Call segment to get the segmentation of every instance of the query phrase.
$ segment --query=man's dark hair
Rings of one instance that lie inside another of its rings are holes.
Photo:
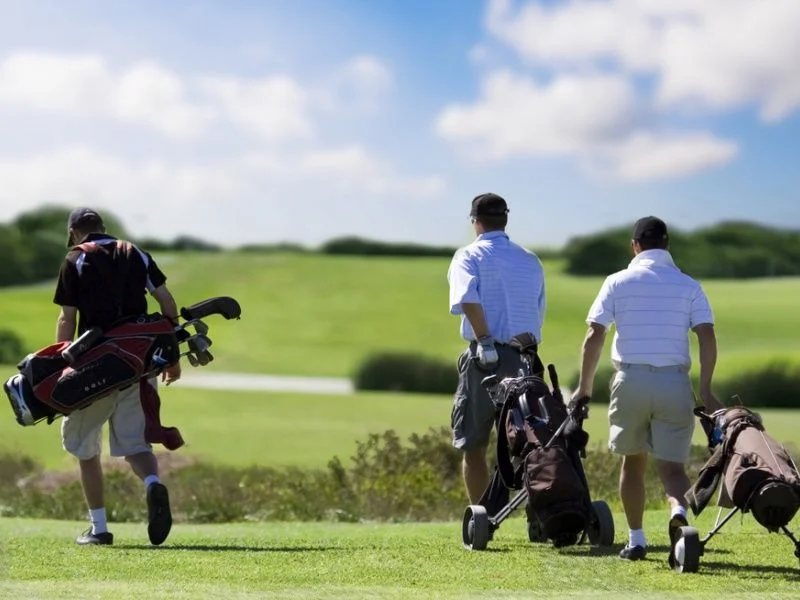
[[[503,230],[506,228],[508,220],[508,215],[483,215],[483,216],[474,217],[476,221],[481,223],[485,231]]]
[[[475,197],[472,201],[470,216],[482,225],[485,230],[490,231],[504,229],[507,225],[509,210],[505,199],[498,195],[493,193],[484,193]]]
[[[669,239],[642,239],[638,240],[640,246],[643,251],[655,249],[660,249],[664,250],[668,249],[669,245]]]

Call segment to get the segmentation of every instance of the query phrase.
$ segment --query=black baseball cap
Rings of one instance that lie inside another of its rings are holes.
[[[70,232],[69,231],[78,227],[87,226],[89,225],[100,228],[105,225],[101,216],[96,210],[86,207],[81,207],[73,210],[68,217],[68,233],[67,247],[72,247]]]
[[[667,227],[664,221],[654,216],[648,216],[638,219],[634,226],[633,235],[632,239],[636,241],[647,240],[667,240],[669,236]]]
[[[510,211],[504,198],[494,193],[485,193],[475,197],[472,201],[470,217],[490,216],[498,216],[507,215]]]

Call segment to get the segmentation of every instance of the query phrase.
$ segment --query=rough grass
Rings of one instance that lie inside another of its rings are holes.
[[[645,527],[652,550],[646,561],[631,564],[615,557],[627,535],[621,515],[617,512],[617,544],[609,550],[591,550],[586,545],[558,551],[547,545],[528,544],[523,520],[516,517],[504,523],[486,552],[469,552],[460,545],[460,523],[383,525],[359,524],[245,524],[213,526],[176,526],[164,546],[154,548],[148,545],[144,525],[112,524],[115,546],[79,548],[72,541],[84,523],[0,519],[0,544],[4,551],[0,561],[0,596],[8,598],[89,598],[117,600],[148,598],[318,598],[322,599],[381,598],[579,598],[702,599],[799,598],[800,571],[789,540],[765,533],[750,517],[731,521],[720,536],[710,542],[699,573],[678,575],[666,566],[666,512],[649,512]],[[696,521],[702,534],[707,531],[716,513],[710,509]]]
[[[217,359],[214,367],[222,370],[285,374],[349,376],[363,357],[377,350],[413,351],[455,361],[463,345],[458,334],[458,320],[448,314],[447,258],[338,257],[314,255],[221,253],[217,254],[156,255],[182,305],[216,295],[233,295],[243,306],[243,321],[230,323],[209,318]],[[789,324],[795,321],[796,299],[800,293],[800,278],[750,281],[709,281],[705,286],[716,314],[720,347],[720,374],[732,373],[751,360],[763,360],[774,355],[798,355],[800,342]],[[603,278],[580,278],[564,275],[560,261],[545,261],[548,291],[548,306],[542,349],[545,360],[556,363],[565,378],[577,369],[579,349],[585,329],[584,317]],[[50,285],[0,290],[0,311],[5,316],[1,327],[18,332],[32,350],[51,342],[56,314]]]

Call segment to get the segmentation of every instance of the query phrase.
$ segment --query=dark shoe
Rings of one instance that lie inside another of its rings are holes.
[[[148,534],[151,544],[158,545],[164,542],[169,534],[172,524],[172,520],[169,503],[169,498],[167,488],[161,483],[153,483],[147,489],[148,523]]]
[[[630,561],[641,560],[646,557],[647,551],[645,547],[639,546],[634,546],[626,545],[620,552],[619,556],[621,559],[632,560]]]
[[[78,537],[76,539],[76,543],[80,545],[109,545],[113,544],[113,534],[109,532],[93,533],[90,527]]]
[[[681,515],[675,515],[670,520],[668,528],[668,532],[670,543],[670,552],[668,558],[668,562],[670,567],[674,568],[675,559],[674,558],[674,549],[679,533],[679,529],[682,527],[688,526],[688,522],[686,518]]]

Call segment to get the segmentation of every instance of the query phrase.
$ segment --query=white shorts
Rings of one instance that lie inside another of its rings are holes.
[[[152,446],[145,441],[145,417],[141,404],[139,383],[122,390],[111,394],[82,409],[64,417],[61,427],[62,443],[63,449],[82,461],[98,456],[101,452],[101,435],[104,424],[109,423],[109,436],[110,454],[115,457],[124,457],[145,452],[152,452]],[[148,382],[157,387],[157,379],[151,378]]]

